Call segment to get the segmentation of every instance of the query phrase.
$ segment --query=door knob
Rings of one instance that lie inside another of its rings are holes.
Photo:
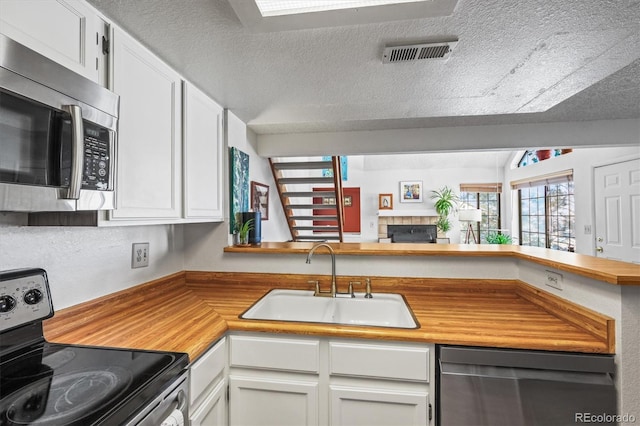
[[[604,250],[602,249],[604,248],[599,246],[597,248],[596,246],[596,250],[598,253],[602,253]]]

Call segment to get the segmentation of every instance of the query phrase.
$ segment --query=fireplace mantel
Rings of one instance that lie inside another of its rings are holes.
[[[437,213],[433,210],[421,210],[415,209],[399,210],[392,209],[388,210],[378,210],[378,235],[379,241],[387,240],[388,234],[388,225],[436,225],[438,218]]]
[[[436,217],[438,216],[435,210],[402,210],[391,209],[387,210],[378,210],[378,216],[381,217]]]

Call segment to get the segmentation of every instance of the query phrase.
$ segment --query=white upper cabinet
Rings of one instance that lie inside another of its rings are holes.
[[[106,85],[107,57],[103,52],[103,38],[108,32],[108,26],[94,10],[83,1],[75,0],[0,0],[0,32],[5,35],[72,70],[102,85]]]
[[[126,219],[131,220],[180,219],[182,215],[182,183],[181,76],[126,33],[116,27],[113,34],[113,79],[112,90],[120,96],[120,108],[118,142],[118,168],[116,186],[117,208],[110,215],[111,220]]]
[[[224,155],[223,146],[223,108],[190,83],[184,82],[183,95],[184,136],[183,140],[184,172],[184,217],[189,221],[223,221],[223,172],[224,166],[223,159]]]
[[[224,109],[193,85],[184,81],[181,75],[120,28],[104,20],[99,12],[82,0],[0,0],[0,32],[70,69],[110,89],[120,96],[117,149],[116,210],[97,214],[97,225],[104,226],[188,223],[193,222],[220,222],[224,220]]]

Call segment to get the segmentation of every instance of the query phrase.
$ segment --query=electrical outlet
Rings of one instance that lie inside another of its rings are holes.
[[[132,251],[131,268],[136,268],[147,267],[149,264],[149,243],[133,243],[132,247]]]
[[[546,270],[546,280],[545,284],[548,286],[555,288],[559,290],[562,290],[562,284],[563,278],[562,274],[557,273],[552,271]]]
[[[592,229],[591,225],[584,225],[584,234],[587,235],[591,235],[592,231]]]

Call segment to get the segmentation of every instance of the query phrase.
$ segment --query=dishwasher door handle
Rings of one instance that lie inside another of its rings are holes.
[[[471,377],[510,380],[518,381],[523,380],[537,380],[551,382],[580,383],[598,385],[613,385],[614,381],[612,375],[608,373],[592,373],[552,370],[532,369],[511,367],[479,365],[448,363],[440,361],[440,367],[441,375],[453,378],[457,376],[462,377]]]

